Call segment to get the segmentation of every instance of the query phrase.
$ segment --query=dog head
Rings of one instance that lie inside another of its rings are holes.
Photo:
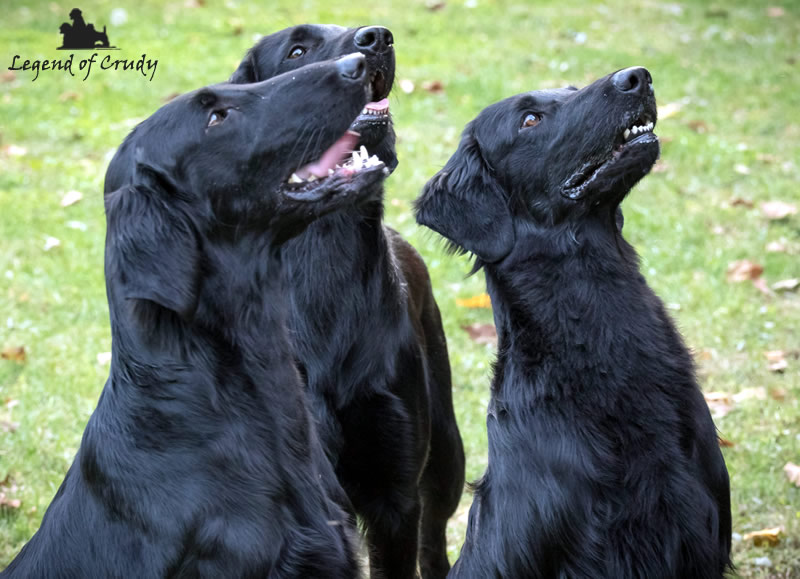
[[[395,71],[395,58],[392,33],[386,28],[378,26],[347,28],[331,25],[301,25],[288,28],[264,37],[250,50],[230,79],[230,83],[250,83],[264,80],[311,63],[332,59],[355,52],[361,52],[365,57],[372,90],[372,101],[366,104],[360,114],[350,128],[360,134],[359,144],[365,146],[369,153],[377,155],[391,171],[396,167],[395,137],[389,107],[388,97],[393,84]]]
[[[645,68],[629,68],[609,75],[580,90],[572,88],[540,91],[517,95],[487,107],[465,129],[458,149],[444,168],[428,182],[416,204],[417,221],[443,235],[457,248],[473,253],[483,262],[491,263],[503,259],[514,246],[517,228],[523,221],[538,227],[585,218],[590,215],[616,218],[617,227],[622,227],[618,206],[634,185],[647,173],[659,156],[659,142],[653,131],[657,115],[651,76]]]
[[[302,231],[313,219],[341,207],[379,197],[386,169],[377,159],[350,153],[356,138],[348,129],[369,98],[370,84],[363,55],[355,54],[333,61],[317,63],[254,85],[213,85],[182,96],[168,103],[138,127],[133,140],[136,162],[132,184],[105,196],[108,225],[107,252],[107,277],[121,282],[126,299],[146,299],[188,317],[196,306],[196,283],[204,240],[221,237],[233,239],[247,232],[266,236],[274,246]]]

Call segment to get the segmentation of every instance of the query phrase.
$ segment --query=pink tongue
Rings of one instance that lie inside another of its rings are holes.
[[[371,102],[366,105],[367,108],[376,109],[380,110],[381,109],[385,109],[389,107],[388,97],[375,102]]]
[[[349,130],[340,138],[327,150],[322,155],[317,161],[308,164],[295,171],[300,178],[305,179],[313,175],[319,178],[327,177],[329,169],[334,169],[336,164],[343,160],[356,148],[360,134]]]

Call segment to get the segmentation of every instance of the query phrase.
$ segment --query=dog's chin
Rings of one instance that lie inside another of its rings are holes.
[[[561,191],[562,196],[572,200],[589,199],[596,204],[606,201],[619,203],[638,181],[647,175],[659,157],[660,149],[658,137],[650,130],[625,142],[615,146],[607,158],[600,161],[587,162],[564,182]]]

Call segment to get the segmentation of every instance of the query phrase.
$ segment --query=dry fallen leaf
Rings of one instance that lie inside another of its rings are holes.
[[[767,9],[767,15],[772,18],[780,18],[785,15],[785,11],[782,7],[778,6],[769,6]]]
[[[0,431],[7,433],[11,433],[15,432],[18,428],[20,424],[5,420],[0,420]]]
[[[495,327],[493,324],[489,324],[473,323],[473,324],[462,326],[462,329],[466,331],[471,339],[478,344],[497,344],[498,339]]]
[[[696,133],[703,134],[708,132],[708,125],[704,121],[700,120],[688,121],[687,126]]]
[[[772,289],[778,291],[793,291],[800,287],[800,279],[796,278],[789,279],[783,280],[777,282],[772,285]]]
[[[784,219],[799,212],[796,205],[776,200],[761,203],[760,206],[762,213],[767,219],[774,220],[779,220]]]
[[[722,392],[709,392],[703,394],[713,418],[718,419],[723,417],[733,410],[733,400],[730,395],[730,394]]]
[[[753,279],[752,282],[753,286],[763,294],[769,296],[773,296],[774,292],[769,288],[766,281],[763,278]]]
[[[735,403],[740,403],[746,400],[752,399],[761,400],[765,400],[767,396],[766,388],[762,387],[756,387],[754,388],[746,388],[735,394],[731,397]]]
[[[749,280],[754,280],[759,278],[763,272],[763,266],[751,261],[744,259],[746,260],[738,260],[729,264],[726,275],[728,282],[741,282]]]
[[[786,390],[782,388],[772,388],[769,393],[771,398],[779,402],[783,402],[786,398],[787,394]]]
[[[80,94],[76,92],[72,91],[66,91],[59,95],[58,99],[60,102],[73,101],[79,100]]]
[[[671,167],[669,164],[659,159],[651,169],[651,173],[663,173],[668,171]]]
[[[788,367],[788,363],[786,359],[786,353],[782,350],[775,350],[771,351],[767,351],[764,353],[769,365],[769,370],[773,372],[783,372]]]
[[[83,194],[76,190],[71,190],[66,192],[62,198],[60,203],[62,207],[67,207],[75,204],[79,202],[83,199]]]
[[[738,197],[734,197],[730,202],[731,207],[740,206],[751,208],[755,205],[752,200],[751,200]]]
[[[464,299],[456,299],[456,305],[461,307],[470,308],[491,308],[492,306],[490,296],[484,293]]]
[[[446,6],[446,2],[439,0],[426,0],[425,7],[430,11],[438,11],[442,9]]]
[[[719,446],[728,448],[732,447],[736,446],[734,445],[736,444],[731,441],[721,437],[718,437]]]
[[[411,94],[415,89],[414,82],[409,79],[401,79],[399,82],[399,86],[403,93],[407,94]]]
[[[788,243],[784,240],[770,241],[766,246],[766,251],[772,253],[784,253],[788,251]]]
[[[424,81],[421,86],[426,91],[434,94],[438,94],[444,92],[444,86],[442,82],[438,80],[431,81]]]
[[[784,471],[789,481],[799,487],[800,487],[800,466],[789,461],[784,467]]]
[[[11,498],[11,495],[19,490],[18,487],[9,474],[0,483],[0,510],[5,509],[18,509],[21,505],[21,500]]]
[[[664,106],[658,107],[658,119],[662,121],[678,114],[683,107],[681,103],[674,102],[672,103],[668,103]]]
[[[775,528],[770,528],[745,534],[743,537],[744,541],[752,540],[756,546],[766,545],[770,546],[774,546],[778,544],[780,540],[780,536],[783,532],[783,527],[773,527]]]
[[[0,351],[0,357],[9,360],[22,363],[26,361],[26,352],[24,346],[9,346]]]
[[[7,83],[12,82],[17,78],[16,75],[13,71],[8,70],[3,72],[0,76],[0,80],[3,82]]]

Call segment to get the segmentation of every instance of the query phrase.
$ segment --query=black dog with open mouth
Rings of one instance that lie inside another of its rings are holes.
[[[141,124],[130,137],[134,158],[130,183],[107,195],[106,275],[113,341],[110,375],[72,465],[36,533],[1,577],[211,577],[352,578],[359,574],[350,521],[339,505],[346,501],[318,439],[286,329],[286,293],[279,246],[321,215],[380,196],[387,169],[380,163],[348,163],[343,159],[353,136],[347,131],[371,93],[363,55],[355,54],[333,62],[320,63],[257,84],[211,86],[174,99]],[[311,168],[326,175],[301,189],[289,182],[292,174]],[[298,138],[303,126],[316,126],[313,138]]]
[[[301,371],[305,377],[322,441],[341,482],[365,526],[373,577],[408,579],[415,577],[418,563],[423,579],[443,578],[449,569],[445,534],[447,521],[458,505],[464,482],[464,454],[452,404],[450,367],[445,336],[425,264],[417,252],[392,229],[381,224],[383,213],[382,198],[321,219],[284,247],[284,261],[291,290],[290,328]],[[391,170],[396,166],[395,139],[388,101],[395,73],[394,41],[390,30],[377,26],[349,29],[336,26],[306,25],[289,28],[264,38],[250,50],[230,81],[253,82],[317,60],[357,51],[365,55],[374,95],[350,128],[359,135],[357,157],[377,158]],[[299,185],[316,175],[304,173],[294,177]]]
[[[554,577],[653,578],[720,578],[729,566],[731,520],[728,476],[711,416],[695,379],[692,358],[662,304],[639,273],[636,251],[624,240],[614,219],[621,201],[657,160],[660,145],[653,131],[657,114],[650,73],[641,67],[613,73],[583,89],[546,90],[518,95],[487,107],[465,130],[458,149],[441,172],[429,181],[417,203],[417,220],[447,237],[454,249],[473,253],[485,271],[500,340],[488,414],[489,466],[476,487],[465,544],[451,577],[550,578]]]

